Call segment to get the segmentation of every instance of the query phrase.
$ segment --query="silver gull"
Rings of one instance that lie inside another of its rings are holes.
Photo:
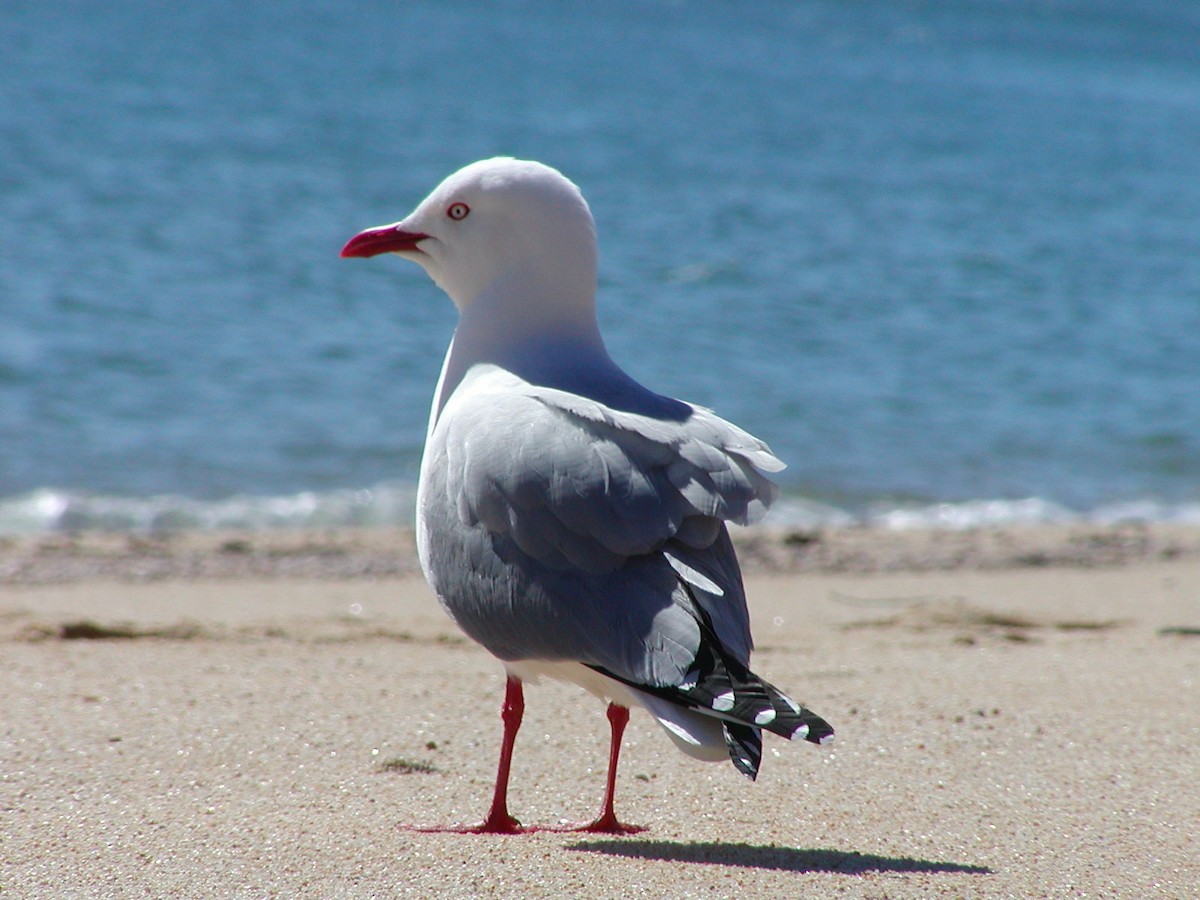
[[[462,630],[503,662],[507,672],[501,755],[491,809],[482,824],[452,830],[511,833],[527,830],[507,810],[507,783],[513,747],[523,710],[522,682],[547,676],[575,683],[609,703],[610,759],[601,814],[581,830],[618,833],[642,830],[618,821],[613,806],[618,757],[630,706],[645,708],[684,753],[704,761],[728,759],[751,780],[758,774],[763,730],[820,744],[834,735],[830,725],[749,670],[752,641],[741,573],[725,523],[758,521],[778,492],[766,476],[784,467],[763,442],[706,409],[654,393],[633,380],[610,358],[598,328],[596,313],[597,249],[594,219],[578,187],[556,170],[536,162],[497,158],[470,164],[443,181],[410,215],[397,223],[365,230],[345,244],[344,258],[395,253],[420,264],[453,301],[460,317],[435,391],[419,481],[417,535],[421,565],[441,604]]]

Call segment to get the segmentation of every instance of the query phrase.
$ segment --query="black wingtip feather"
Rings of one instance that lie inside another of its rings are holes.
[[[792,700],[772,685],[760,678],[738,661],[724,654],[714,636],[706,634],[694,667],[680,686],[658,687],[625,682],[632,686],[687,708],[722,719],[726,746],[734,766],[754,781],[761,762],[761,730],[768,730],[789,740],[801,738],[818,745],[834,737],[834,729],[821,717]],[[624,680],[601,668],[597,669],[618,680]]]
[[[824,719],[798,703],[758,676],[725,649],[702,606],[693,599],[692,610],[700,627],[701,640],[693,665],[683,680],[677,686],[651,686],[635,683],[597,666],[591,667],[610,677],[689,709],[719,718],[723,721],[725,742],[731,760],[736,768],[752,780],[756,778],[761,760],[761,730],[765,729],[790,740],[802,737],[809,742],[821,745],[834,737],[834,730]]]
[[[751,780],[755,781],[761,762],[762,748],[761,731],[757,728],[734,722],[724,722],[725,743],[731,760],[736,768]]]

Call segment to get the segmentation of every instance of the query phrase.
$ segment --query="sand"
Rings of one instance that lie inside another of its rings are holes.
[[[751,784],[728,765],[702,765],[679,754],[646,716],[635,712],[626,735],[617,811],[650,830],[630,838],[547,832],[507,837],[424,834],[401,826],[479,819],[487,807],[498,747],[502,670],[486,653],[459,637],[414,569],[408,537],[391,533],[39,538],[0,546],[0,897],[1195,897],[1200,889],[1200,535],[1186,527],[901,534],[873,531],[742,535],[757,645],[754,668],[829,719],[839,731],[831,748],[768,739],[760,780]],[[603,706],[574,687],[548,683],[529,688],[510,794],[512,812],[528,824],[586,819],[599,803],[608,738]]]

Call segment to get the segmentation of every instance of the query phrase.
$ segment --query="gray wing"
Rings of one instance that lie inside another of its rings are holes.
[[[704,409],[690,407],[687,416],[662,419],[617,410],[568,392],[534,386],[494,369],[464,383],[447,404],[431,436],[422,488],[422,516],[430,534],[429,571],[440,598],[465,631],[502,659],[571,659],[602,667],[634,682],[659,685],[678,684],[695,658],[701,635],[694,607],[701,607],[727,650],[745,663],[751,650],[748,616],[739,567],[724,522],[755,522],[774,498],[777,490],[761,473],[784,468],[763,443]]]

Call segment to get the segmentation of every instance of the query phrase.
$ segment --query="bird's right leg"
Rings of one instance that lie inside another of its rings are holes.
[[[524,708],[523,691],[520,680],[510,675],[507,679],[505,696],[501,713],[504,728],[499,763],[491,808],[483,822],[475,825],[429,826],[402,826],[411,830],[434,833],[464,833],[515,834],[537,829],[526,829],[507,811],[507,790],[514,743],[522,720]]]
[[[522,825],[507,811],[507,790],[514,743],[523,717],[524,705],[522,684],[519,679],[509,675],[506,684],[506,693],[501,713],[504,729],[492,805],[484,821],[469,830],[481,833],[513,834],[522,831]]]

